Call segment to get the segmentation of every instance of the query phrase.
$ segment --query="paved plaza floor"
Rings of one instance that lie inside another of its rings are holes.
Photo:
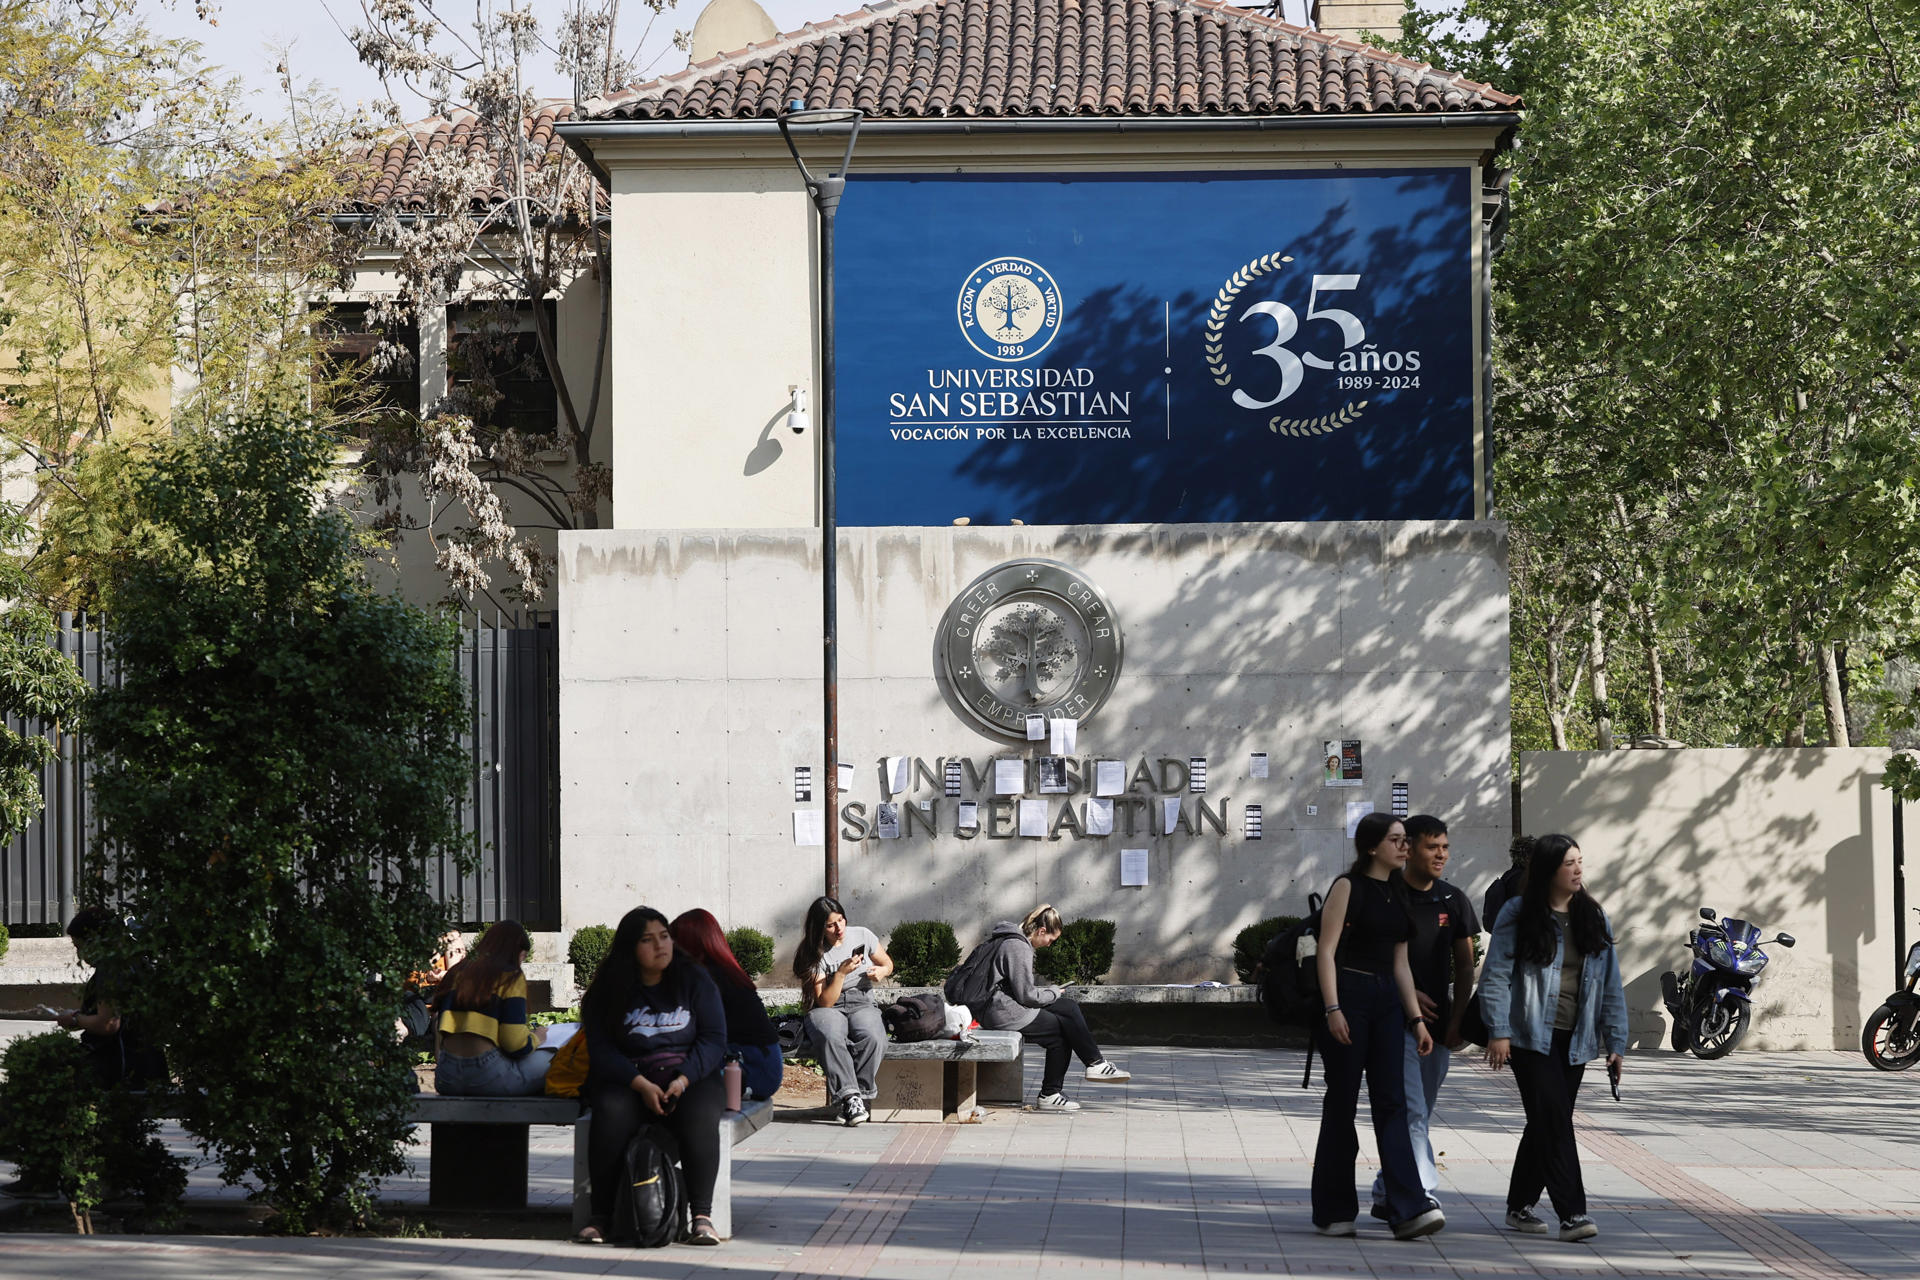
[[[674,1280],[699,1273],[924,1280],[1035,1274],[1368,1276],[1715,1277],[1920,1277],[1920,1077],[1876,1074],[1856,1054],[1741,1054],[1714,1064],[1661,1052],[1632,1057],[1619,1104],[1596,1070],[1583,1094],[1581,1146],[1599,1239],[1582,1245],[1511,1234],[1499,1225],[1520,1111],[1511,1076],[1460,1059],[1443,1095],[1435,1132],[1449,1227],[1436,1237],[1402,1244],[1368,1218],[1356,1240],[1321,1239],[1309,1226],[1308,1189],[1320,1089],[1301,1090],[1299,1052],[1139,1048],[1112,1053],[1135,1073],[1131,1086],[1073,1089],[1086,1108],[1074,1116],[993,1110],[982,1124],[840,1127],[789,1113],[736,1153],[735,1239],[721,1249],[597,1250],[564,1243],[565,1218],[553,1217],[553,1239],[456,1240],[67,1237],[0,1233],[0,1276],[15,1280],[111,1273],[117,1280],[184,1280],[212,1275],[411,1280],[428,1277],[622,1275]],[[535,1129],[534,1200],[558,1208],[567,1195],[568,1138]],[[418,1176],[389,1186],[391,1199],[420,1202],[425,1194],[423,1161]],[[202,1172],[189,1194],[235,1196]],[[1361,1178],[1373,1172],[1364,1130]],[[1027,1055],[1030,1093],[1038,1055]]]

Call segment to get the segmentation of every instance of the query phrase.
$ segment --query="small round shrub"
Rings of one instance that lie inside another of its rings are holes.
[[[614,938],[614,929],[606,925],[589,925],[576,930],[569,942],[568,961],[573,966],[575,986],[583,990],[589,985],[610,949]]]
[[[1233,960],[1236,973],[1242,983],[1254,983],[1254,970],[1261,961],[1267,947],[1273,938],[1297,922],[1299,918],[1291,916],[1276,916],[1246,926],[1236,934],[1233,943]]]
[[[902,922],[892,930],[885,950],[895,963],[895,977],[900,984],[910,986],[927,986],[939,984],[960,959],[960,950],[951,924],[941,921]]]
[[[1047,982],[1065,986],[1094,986],[1112,966],[1116,925],[1111,921],[1092,919],[1077,919],[1066,923],[1060,936],[1048,948],[1035,950],[1035,972]]]
[[[51,1186],[67,1203],[78,1231],[92,1233],[91,1213],[111,1186],[138,1195],[155,1225],[171,1222],[186,1184],[185,1170],[158,1139],[156,1122],[146,1114],[145,1103],[121,1090],[102,1090],[83,1045],[65,1032],[55,1031],[15,1039],[0,1055],[0,1155],[17,1165],[23,1178]]]
[[[768,934],[749,926],[740,926],[727,932],[725,937],[733,956],[750,978],[757,978],[771,971],[775,962],[774,941]]]

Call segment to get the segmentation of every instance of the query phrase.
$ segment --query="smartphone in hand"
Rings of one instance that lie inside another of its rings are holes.
[[[1620,1085],[1621,1077],[1620,1065],[1610,1062],[1608,1069],[1611,1093],[1615,1101],[1621,1101]]]

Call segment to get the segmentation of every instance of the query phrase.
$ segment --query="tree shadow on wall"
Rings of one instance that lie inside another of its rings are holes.
[[[917,858],[904,842],[872,840],[842,845],[842,896],[853,916],[879,931],[913,919],[949,919],[964,947],[984,936],[994,919],[1051,901],[1067,915],[1113,919],[1117,923],[1115,981],[1180,981],[1232,977],[1225,963],[1237,928],[1266,916],[1299,913],[1309,891],[1323,891],[1351,860],[1350,845],[1336,828],[1309,847],[1293,829],[1287,750],[1327,729],[1286,699],[1252,699],[1238,673],[1319,681],[1336,708],[1349,689],[1365,688],[1371,705],[1388,707],[1387,719],[1367,723],[1368,751],[1390,761],[1402,744],[1440,735],[1498,745],[1457,757],[1450,776],[1424,781],[1420,803],[1458,823],[1469,804],[1500,831],[1457,839],[1453,875],[1472,892],[1506,866],[1507,709],[1504,697],[1435,700],[1464,673],[1498,671],[1505,659],[1504,632],[1461,627],[1463,648],[1438,671],[1416,658],[1432,642],[1430,617],[1467,617],[1487,603],[1471,577],[1397,572],[1395,557],[1422,546],[1389,526],[1341,524],[1274,531],[1138,530],[1036,530],[1026,550],[1082,565],[1095,557],[1154,560],[1181,553],[1196,565],[1180,585],[1183,628],[1130,632],[1121,691],[1081,733],[1081,756],[1112,754],[1102,744],[1127,742],[1126,756],[1185,758],[1198,748],[1219,762],[1219,776],[1205,799],[1218,806],[1232,799],[1229,835],[1127,841],[1117,824],[1114,837],[985,840],[956,849],[949,836]],[[1116,894],[1114,866],[1121,846],[1153,848],[1155,886],[1178,881],[1180,893]],[[1278,751],[1269,783],[1230,782],[1243,744]],[[909,722],[949,723],[941,692],[930,684],[918,705],[897,708]],[[1373,593],[1366,616],[1391,615],[1396,625],[1356,633],[1343,622],[1358,592]],[[1267,803],[1267,833],[1262,843],[1243,841],[1239,805],[1257,798]],[[1344,574],[1266,572],[1282,559],[1347,566]],[[1338,670],[1302,665],[1303,653],[1338,653]],[[1012,753],[1013,745],[984,739],[970,750],[975,757]],[[1381,780],[1360,791],[1326,796],[1388,800]],[[1247,536],[1268,537],[1265,554],[1249,558],[1242,552]],[[954,903],[977,903],[978,918],[955,917]],[[784,939],[797,931],[798,918],[774,926]],[[1249,619],[1286,619],[1272,626],[1245,625]],[[857,740],[849,718],[842,741]]]
[[[1868,950],[1878,939],[1880,907],[1875,890],[1874,833],[1890,814],[1891,798],[1880,789],[1878,774],[1861,769],[1845,783],[1854,795],[1826,810],[1833,818],[1813,810],[1756,819],[1742,792],[1792,780],[1804,782],[1822,768],[1821,748],[1747,752],[1743,765],[1695,800],[1675,808],[1674,797],[1688,794],[1683,774],[1675,775],[1691,754],[1680,750],[1623,753],[1614,768],[1579,786],[1578,807],[1617,828],[1670,832],[1637,848],[1596,850],[1595,892],[1634,904],[1631,919],[1616,911],[1615,930],[1643,953],[1665,956],[1660,962],[1632,964],[1626,975],[1634,1043],[1664,1045],[1668,1023],[1659,990],[1659,973],[1687,964],[1686,935],[1702,906],[1752,922],[1768,935],[1805,931],[1817,920],[1824,924],[1832,966],[1827,997],[1835,1046],[1858,1044],[1862,985],[1894,980],[1871,965]],[[1813,961],[1814,953],[1804,945],[1799,951],[1769,948],[1772,965],[1755,990],[1754,1027],[1763,1031],[1770,1012],[1783,1012],[1796,965]],[[1744,868],[1732,893],[1709,897],[1710,885],[1726,882],[1729,865]],[[1530,815],[1526,825],[1538,835],[1542,821]]]

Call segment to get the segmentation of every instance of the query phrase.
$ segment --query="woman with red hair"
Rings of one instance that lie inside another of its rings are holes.
[[[777,1032],[752,981],[733,954],[718,920],[708,911],[696,908],[680,914],[670,925],[676,950],[705,969],[719,990],[727,1024],[728,1054],[738,1059],[742,1069],[742,1083],[748,1097],[767,1100],[781,1087],[784,1071]]]

